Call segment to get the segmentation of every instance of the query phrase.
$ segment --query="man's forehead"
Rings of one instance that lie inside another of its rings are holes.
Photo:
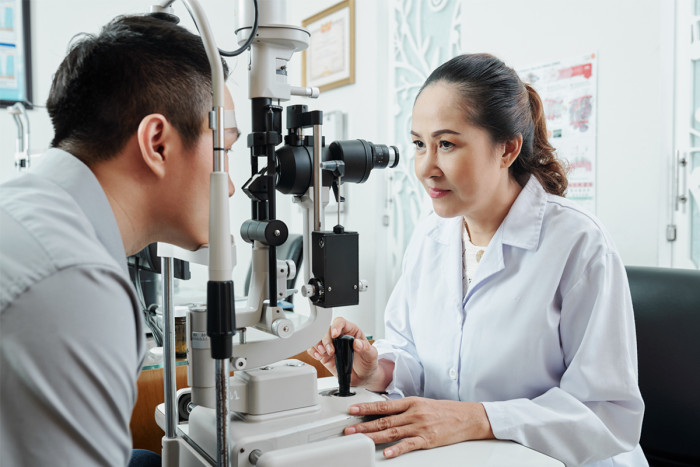
[[[224,112],[224,128],[226,129],[230,129],[237,128],[237,124],[236,120],[235,111],[234,109],[225,109]]]
[[[238,131],[237,121],[234,109],[224,109],[223,114],[223,126],[224,130],[233,130]],[[206,126],[211,129],[213,126],[213,113],[209,112],[207,115]]]

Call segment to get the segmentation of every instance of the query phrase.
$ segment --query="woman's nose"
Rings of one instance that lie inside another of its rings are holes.
[[[424,154],[420,157],[415,157],[415,171],[418,178],[423,179],[439,176],[441,171],[437,163],[437,159],[435,151],[427,148]]]

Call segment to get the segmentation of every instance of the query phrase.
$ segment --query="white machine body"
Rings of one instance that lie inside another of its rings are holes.
[[[338,397],[336,388],[318,392],[316,371],[313,367],[297,360],[286,360],[269,366],[236,374],[230,381],[230,399],[232,418],[229,425],[230,458],[232,467],[249,467],[265,465],[296,465],[313,466],[343,465],[344,459],[353,459],[354,465],[374,466],[375,449],[373,442],[363,435],[343,436],[345,427],[364,421],[361,417],[350,415],[347,410],[352,404],[385,400],[383,396],[362,388],[352,387],[353,397]],[[189,415],[189,424],[185,425],[188,439],[200,449],[200,456],[214,458],[216,451],[216,413],[214,409],[202,406],[195,406]],[[163,416],[156,416],[159,423]]]
[[[310,33],[305,29],[298,26],[284,24],[286,20],[286,0],[259,0],[259,18],[257,35],[251,47],[249,93],[250,98],[263,97],[287,101],[294,95],[315,97],[319,95],[318,89],[290,86],[287,80],[286,65],[294,53],[304,50],[308,47],[310,40]],[[236,33],[239,44],[245,43],[252,30],[254,14],[252,1],[239,2],[239,23]]]

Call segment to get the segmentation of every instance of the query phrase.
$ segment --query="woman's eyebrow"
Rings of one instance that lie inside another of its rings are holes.
[[[456,131],[448,129],[440,129],[442,130],[437,130],[432,133],[431,137],[435,138],[443,134],[447,134],[460,135],[460,133]],[[418,137],[420,137],[420,135],[416,132],[412,130],[411,131],[411,135]]]
[[[456,131],[448,129],[443,129],[435,131],[430,135],[434,138],[435,138],[443,134],[447,134],[460,135],[460,133]]]

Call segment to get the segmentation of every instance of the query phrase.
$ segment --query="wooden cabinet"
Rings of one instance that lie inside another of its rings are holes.
[[[163,368],[142,370],[137,381],[138,394],[136,404],[133,410],[130,425],[134,449],[146,449],[161,454],[161,440],[164,435],[163,431],[155,422],[155,407],[164,402],[164,383]],[[187,387],[187,365],[176,366],[176,384],[178,389]]]

